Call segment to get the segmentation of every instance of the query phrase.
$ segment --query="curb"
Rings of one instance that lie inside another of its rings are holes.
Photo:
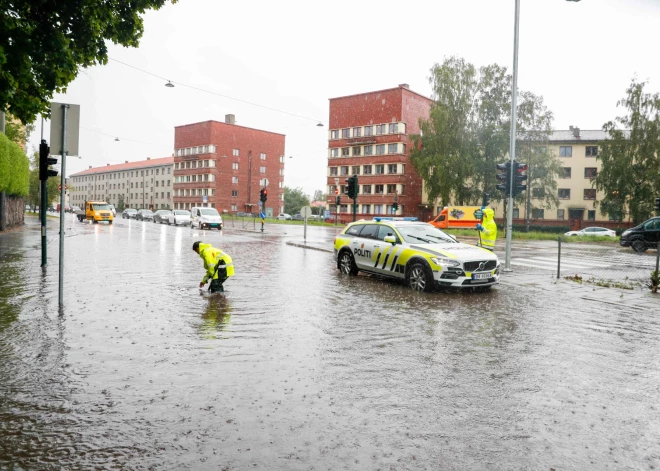
[[[312,246],[302,243],[304,244],[288,241],[287,240],[286,244],[291,246],[308,249],[315,250],[332,254],[334,252],[331,250]]]

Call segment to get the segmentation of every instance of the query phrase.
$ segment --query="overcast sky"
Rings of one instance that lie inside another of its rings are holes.
[[[407,82],[413,90],[430,97],[429,68],[447,56],[457,55],[478,66],[496,63],[511,69],[513,60],[514,0],[335,1],[327,2],[258,0],[238,2],[211,0],[183,0],[145,15],[145,32],[138,49],[109,45],[109,64],[83,70],[64,94],[54,97],[54,101],[81,105],[80,157],[67,159],[67,175],[95,166],[169,156],[173,151],[174,126],[209,120],[224,121],[224,114],[235,113],[237,124],[286,134],[285,186],[303,188],[311,197],[315,190],[326,190],[328,98],[383,89]],[[660,61],[656,58],[660,39],[660,0],[583,0],[578,3],[561,0],[521,0],[519,66],[519,88],[542,95],[555,116],[554,128],[566,130],[570,124],[585,129],[600,129],[603,123],[619,115],[616,105],[634,75],[649,82],[648,91],[660,91]],[[308,118],[300,118],[181,86],[166,88],[163,80],[123,65],[118,60],[173,81]],[[29,142],[36,147],[40,138],[41,125],[39,121]],[[43,128],[48,139],[48,121]]]

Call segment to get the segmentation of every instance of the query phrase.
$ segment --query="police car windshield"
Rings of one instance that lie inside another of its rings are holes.
[[[401,226],[396,228],[407,243],[413,243],[418,244],[423,243],[427,244],[436,243],[455,243],[456,241],[440,230],[428,224],[420,224],[418,225]]]

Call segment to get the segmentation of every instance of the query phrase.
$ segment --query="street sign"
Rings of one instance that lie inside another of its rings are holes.
[[[270,181],[266,178],[264,178],[263,181],[263,186],[266,187],[268,186],[269,182]]]
[[[203,195],[203,203],[207,203],[208,201],[208,197],[207,195]]]
[[[267,215],[263,212],[262,213],[261,211],[260,216],[263,220],[266,216]]]
[[[301,208],[300,214],[304,217],[302,218],[307,218],[312,215],[312,211],[310,207],[308,206],[304,206],[306,207]]]
[[[67,113],[66,141],[67,147],[67,156],[79,156],[79,133],[80,111],[80,105],[70,104]],[[61,155],[62,145],[62,134],[63,118],[62,103],[51,102],[51,117],[50,140],[50,145],[51,155]]]
[[[61,188],[61,184],[58,184],[58,191],[61,191],[62,187]]]

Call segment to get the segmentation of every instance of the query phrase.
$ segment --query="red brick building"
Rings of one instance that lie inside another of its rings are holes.
[[[359,187],[357,218],[370,218],[374,215],[393,215],[392,205],[397,197],[399,207],[395,214],[399,216],[414,216],[427,221],[431,210],[422,205],[422,180],[409,163],[410,143],[408,136],[419,133],[418,118],[428,118],[432,100],[410,90],[407,84],[401,84],[396,88],[330,99],[328,161],[327,179],[328,189],[328,203],[334,207],[336,185],[341,199],[339,213],[341,219],[347,221],[352,213],[352,201],[345,195],[348,176],[357,175]]]
[[[234,115],[226,115],[225,122],[209,121],[175,127],[174,186],[174,209],[188,209],[194,206],[206,206],[215,207],[221,213],[235,213],[240,212],[259,213],[258,206],[260,191],[264,183],[264,178],[268,180],[268,200],[265,206],[268,215],[276,215],[283,212],[285,135],[235,125]]]

